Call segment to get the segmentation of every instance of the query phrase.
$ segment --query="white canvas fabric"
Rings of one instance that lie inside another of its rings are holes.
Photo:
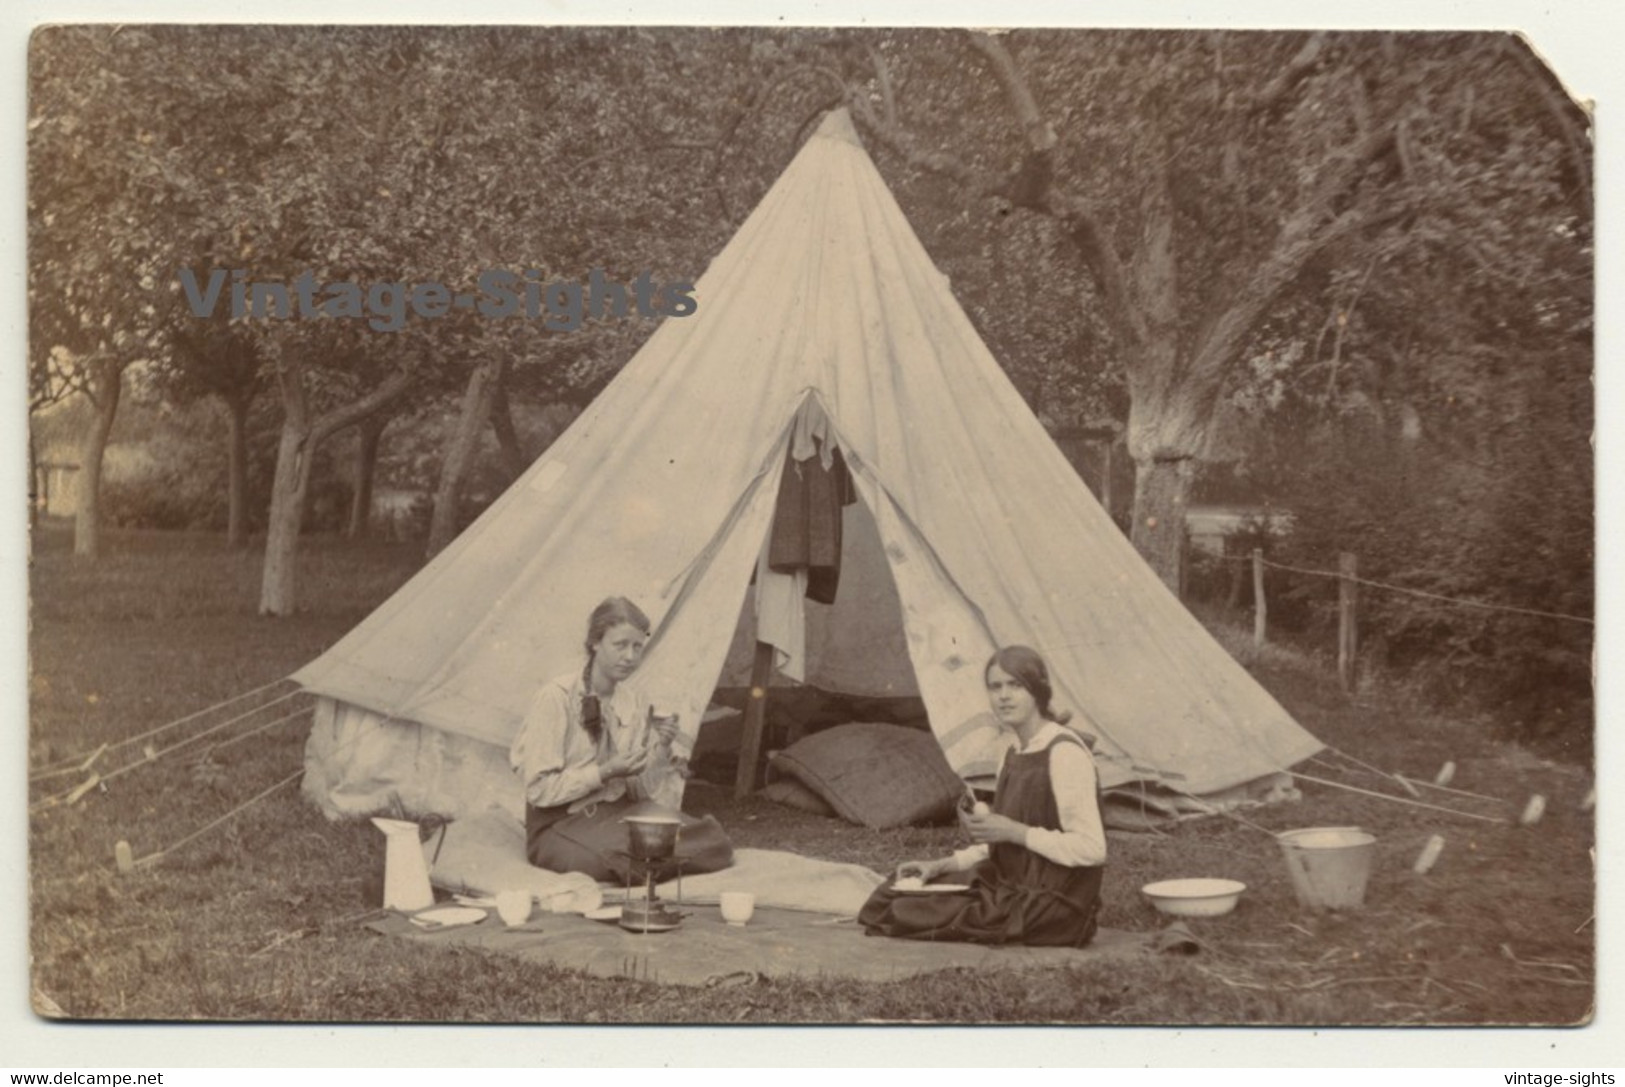
[[[996,644],[1029,643],[1049,659],[1059,705],[1096,737],[1104,786],[1149,782],[1192,794],[1214,793],[1276,774],[1321,748],[1206,632],[1140,559],[1044,431],[970,324],[866,153],[844,111],[830,115],[696,285],[697,314],[666,321],[570,429],[484,515],[355,630],[293,678],[350,710],[329,721],[321,762],[345,770],[306,788],[325,803],[402,786],[402,775],[436,774],[432,731],[505,751],[539,683],[580,665],[586,616],[604,596],[629,595],[657,625],[636,683],[682,713],[687,744],[722,673],[771,519],[793,426],[808,404],[821,409],[853,475],[861,505],[850,510],[842,597],[830,608],[809,604],[808,682],[857,693],[919,693],[951,765],[965,774],[989,771],[1003,743],[988,713],[981,668]],[[370,721],[396,739],[392,756],[355,730],[341,739],[333,720]],[[416,792],[445,799],[448,789],[419,782]],[[841,615],[859,616],[846,639]],[[491,777],[491,790],[518,788]]]

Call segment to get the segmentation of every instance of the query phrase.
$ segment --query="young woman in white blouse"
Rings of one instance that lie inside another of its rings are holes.
[[[681,804],[684,776],[672,749],[677,719],[652,718],[647,700],[629,680],[638,667],[651,632],[649,620],[637,606],[623,597],[610,597],[598,605],[589,617],[584,668],[546,682],[537,694],[510,749],[510,762],[523,783],[526,814],[527,856],[532,864],[554,871],[582,871],[601,881],[625,878],[627,834],[620,821],[626,814],[653,806],[674,812]],[[684,817],[679,850],[685,872],[713,871],[731,863],[732,849],[716,819]]]
[[[973,844],[943,859],[907,862],[866,903],[858,917],[868,933],[910,939],[1082,947],[1094,937],[1106,848],[1094,761],[1082,736],[1065,725],[1071,714],[1054,710],[1048,669],[1039,653],[1025,646],[1008,646],[994,653],[984,671],[991,708],[1002,726],[1014,732],[1018,743],[1007,755],[1000,772],[991,811],[960,815]],[[922,894],[918,887],[946,873],[967,871],[972,875],[962,890]]]

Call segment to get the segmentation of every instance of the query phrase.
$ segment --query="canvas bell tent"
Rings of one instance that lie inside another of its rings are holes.
[[[585,619],[602,597],[625,594],[647,610],[656,628],[635,683],[680,713],[690,745],[743,621],[761,625],[745,635],[782,645],[807,683],[865,694],[918,694],[950,765],[964,775],[990,772],[1006,742],[989,715],[982,666],[997,644],[1029,643],[1050,660],[1058,704],[1095,736],[1103,786],[1200,797],[1270,781],[1322,747],[1213,641],[1134,551],[1036,420],[961,310],[871,161],[844,111],[830,114],[696,285],[697,313],[665,321],[582,416],[485,514],[356,629],[293,678],[320,697],[304,789],[330,812],[367,812],[391,805],[458,816],[495,806],[518,814],[522,796],[506,760],[509,745],[540,683],[581,666]],[[843,508],[842,572],[833,605],[801,604],[802,581],[773,577],[763,561],[787,474],[818,470],[838,452],[857,500]]]

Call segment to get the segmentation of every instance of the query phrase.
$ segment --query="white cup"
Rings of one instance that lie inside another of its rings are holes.
[[[510,927],[524,924],[530,917],[532,910],[532,897],[530,892],[522,890],[506,890],[498,893],[495,897],[497,911],[502,921]]]
[[[725,892],[720,895],[721,916],[729,925],[744,926],[753,915],[755,903],[754,895],[749,892]]]

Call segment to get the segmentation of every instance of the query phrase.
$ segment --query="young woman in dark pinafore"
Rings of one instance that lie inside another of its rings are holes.
[[[1070,715],[1051,709],[1052,690],[1043,658],[1027,647],[1011,646],[996,652],[985,670],[990,702],[1000,724],[1016,733],[1018,743],[1002,766],[991,811],[960,816],[975,845],[940,860],[907,862],[866,903],[858,918],[869,934],[924,940],[1082,947],[1094,937],[1106,852],[1092,755],[1078,734],[1064,726]],[[917,886],[942,874],[970,870],[972,880],[961,890],[926,893]]]

